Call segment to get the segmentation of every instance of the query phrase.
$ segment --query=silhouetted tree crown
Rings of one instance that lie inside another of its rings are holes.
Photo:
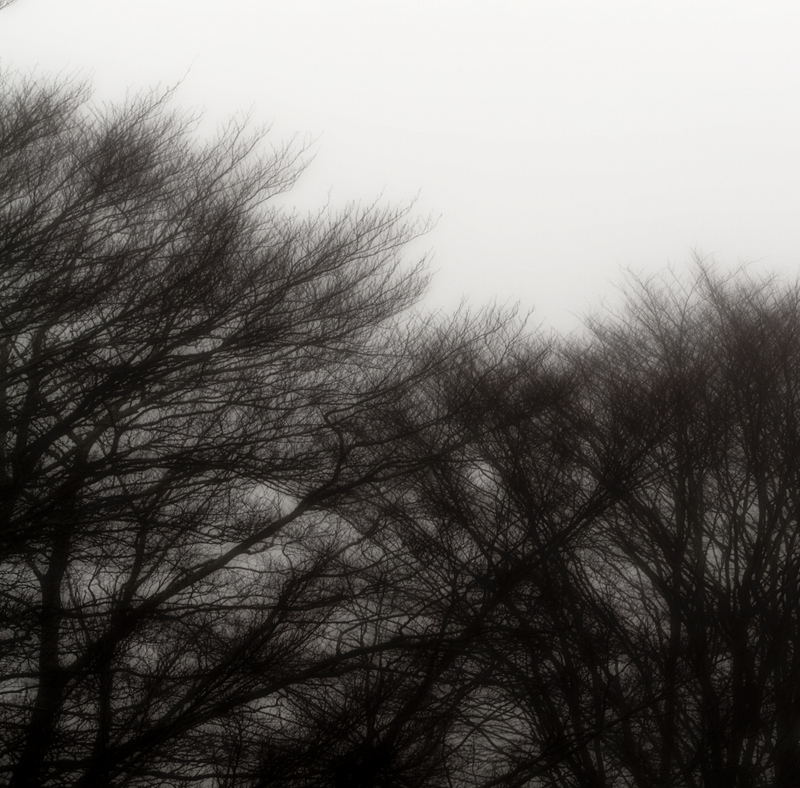
[[[399,268],[399,247],[414,231],[400,213],[352,207],[335,216],[294,219],[270,207],[269,199],[291,185],[298,172],[295,152],[265,149],[260,138],[233,124],[213,143],[202,145],[158,97],[102,111],[88,105],[81,91],[35,84],[5,83],[0,108],[0,330],[2,334],[2,535],[4,630],[3,760],[12,785],[107,784],[132,774],[156,783],[177,772],[207,780],[208,724],[294,680],[327,658],[324,609],[346,593],[350,578],[326,567],[337,559],[336,528],[309,514],[327,502],[418,461],[408,439],[419,430],[412,417],[372,433],[371,422],[381,413],[400,412],[399,396],[430,363],[423,348],[412,362],[401,355],[416,339],[402,316],[425,286],[418,269]]]
[[[0,91],[0,774],[8,786],[197,786],[219,788],[601,786],[751,788],[800,785],[800,474],[800,287],[696,266],[693,275],[629,281],[627,306],[620,316],[589,321],[586,334],[570,342],[535,335],[507,311],[424,319],[415,307],[427,281],[421,268],[402,264],[403,245],[419,231],[406,212],[353,206],[304,218],[281,209],[274,198],[291,187],[300,171],[300,154],[234,123],[208,143],[157,95],[98,109],[81,89],[5,78]]]

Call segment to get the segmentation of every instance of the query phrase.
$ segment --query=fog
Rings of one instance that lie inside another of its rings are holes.
[[[646,273],[688,266],[694,253],[730,269],[742,263],[794,278],[800,252],[797,218],[800,213],[800,51],[796,44],[800,7],[791,2],[640,3],[632,0],[515,2],[327,0],[235,0],[229,3],[84,0],[18,0],[0,14],[0,62],[7,71],[90,79],[98,101],[118,100],[137,90],[175,87],[174,105],[203,113],[208,129],[237,113],[250,113],[253,123],[271,123],[275,142],[296,137],[314,159],[289,200],[300,208],[357,201],[415,202],[413,215],[434,219],[435,227],[409,250],[409,257],[429,252],[435,275],[428,303],[450,309],[463,299],[474,305],[517,302],[540,323],[568,332],[605,299],[611,304],[625,268]]]

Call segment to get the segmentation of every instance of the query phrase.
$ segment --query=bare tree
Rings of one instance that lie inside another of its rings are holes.
[[[440,721],[447,720],[445,739],[452,764],[446,785],[523,785],[543,775],[553,785],[561,769],[566,785],[576,773],[591,771],[594,741],[605,720],[588,706],[581,686],[591,668],[575,642],[600,639],[590,627],[572,586],[576,566],[572,560],[587,531],[614,501],[612,478],[616,472],[603,458],[593,465],[597,478],[586,470],[588,448],[581,426],[584,418],[580,379],[551,346],[522,334],[505,349],[495,348],[485,357],[462,358],[452,388],[469,385],[475,410],[453,416],[471,437],[463,446],[401,481],[402,490],[385,500],[391,554],[387,566],[403,562],[407,572],[392,584],[404,589],[399,611],[419,611],[417,620],[403,621],[405,627],[433,622],[440,633],[440,644],[430,643],[420,672],[392,720],[399,721],[412,710],[421,717],[435,700]]]
[[[635,283],[623,321],[597,325],[592,385],[606,420],[627,443],[646,447],[636,476],[594,534],[594,554],[628,630],[616,657],[620,681],[612,688],[616,704],[629,713],[609,744],[628,781],[640,785],[755,786],[792,785],[797,783],[798,741],[796,737],[798,665],[793,644],[798,632],[798,586],[796,509],[798,448],[797,407],[800,310],[799,289],[747,278],[743,273],[726,280],[701,267],[694,279]]]
[[[248,744],[293,724],[286,711],[291,688],[341,674],[372,653],[395,648],[403,636],[343,646],[334,620],[357,590],[355,548],[365,537],[333,508],[430,461],[431,451],[448,451],[447,412],[415,409],[413,391],[450,360],[423,338],[407,313],[426,283],[419,270],[400,267],[401,245],[418,230],[400,212],[352,207],[337,215],[294,220],[269,205],[271,197],[291,186],[299,170],[295,151],[268,149],[261,138],[234,124],[211,144],[201,144],[159,98],[145,98],[120,109],[93,109],[79,89],[4,82],[0,101],[0,303],[2,520],[0,542],[3,653],[0,659],[0,768],[11,785],[242,784],[256,779]]]
[[[798,637],[797,494],[800,289],[738,275],[724,279],[701,267],[694,279],[634,284],[622,319],[595,323],[591,340],[554,348],[545,364],[527,355],[527,386],[509,379],[510,358],[498,362],[500,385],[490,397],[493,405],[469,422],[482,427],[471,442],[415,475],[413,489],[394,510],[406,560],[413,566],[420,597],[400,609],[427,609],[449,634],[442,642],[433,684],[440,698],[455,685],[448,741],[460,741],[462,759],[453,784],[493,786],[528,785],[754,787],[795,784],[798,778],[797,689],[800,670],[793,644]]]

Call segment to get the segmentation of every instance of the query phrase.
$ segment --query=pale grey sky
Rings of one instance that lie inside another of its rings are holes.
[[[796,275],[800,260],[800,9],[796,0],[669,0],[226,0],[20,0],[0,14],[0,66],[23,72],[81,74],[91,78],[98,98],[123,98],[128,89],[180,84],[176,103],[204,110],[210,122],[250,109],[256,121],[272,121],[277,140],[295,133],[315,138],[316,159],[295,192],[301,205],[351,200],[406,202],[419,193],[416,212],[442,217],[419,248],[433,251],[434,282],[430,302],[449,307],[465,295],[471,303],[518,301],[547,325],[567,330],[619,282],[621,266],[648,271],[689,264],[693,248],[727,266],[751,260],[756,268]]]

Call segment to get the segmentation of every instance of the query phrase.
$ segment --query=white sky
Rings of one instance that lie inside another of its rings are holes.
[[[413,251],[432,250],[435,276],[429,303],[451,308],[465,295],[471,304],[518,301],[546,325],[568,331],[619,284],[623,266],[647,272],[689,263],[693,249],[731,267],[743,261],[795,277],[800,261],[800,3],[794,0],[244,0],[20,0],[0,13],[0,66],[26,72],[89,75],[99,98],[123,98],[128,89],[181,84],[176,104],[204,111],[214,122],[250,109],[256,121],[272,121],[277,140],[298,134],[315,138],[316,158],[295,191],[300,205],[349,200],[407,202],[419,194],[415,212],[440,217],[437,226]]]

